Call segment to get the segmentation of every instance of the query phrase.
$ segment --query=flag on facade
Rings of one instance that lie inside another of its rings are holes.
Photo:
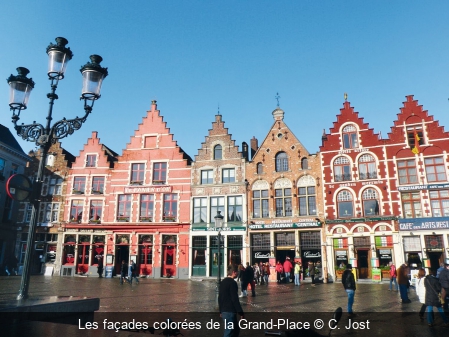
[[[414,133],[414,147],[411,151],[415,154],[418,154],[419,152],[419,145],[420,137],[419,137],[417,132],[415,128]]]

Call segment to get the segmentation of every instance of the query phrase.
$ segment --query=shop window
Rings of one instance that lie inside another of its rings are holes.
[[[369,188],[364,190],[362,194],[363,208],[364,216],[367,216],[366,217],[379,215],[379,205],[378,194],[375,189]]]
[[[413,192],[411,193],[401,193],[401,196],[403,208],[403,214],[405,218],[414,218],[418,217],[418,218],[422,216],[421,205],[421,201],[420,192]]]
[[[444,162],[443,157],[435,157],[433,158],[425,158],[425,166],[427,178],[428,183],[429,182],[436,182],[447,181],[447,177]]]
[[[337,197],[338,215],[340,218],[347,217],[352,217],[354,213],[353,204],[353,197],[351,193],[347,190],[343,190],[338,193]]]
[[[104,187],[105,177],[93,177],[92,180],[92,193],[95,194],[103,194],[104,192]]]
[[[206,223],[207,221],[207,198],[194,198],[193,201],[193,222],[196,223]]]
[[[214,227],[215,221],[214,217],[218,214],[219,210],[223,216],[225,212],[224,203],[224,197],[211,197],[210,200],[210,222],[212,227]]]
[[[228,206],[227,218],[228,222],[240,222],[242,221],[243,213],[243,200],[242,196],[232,196],[227,198]]]
[[[309,232],[301,232],[300,235],[300,244],[302,249],[321,249],[321,241],[320,232],[318,231],[311,231]]]
[[[404,248],[404,252],[421,252],[422,250],[421,245],[420,236],[407,236],[403,237]]]
[[[275,189],[275,199],[276,213],[276,217],[283,217],[292,216],[292,207],[291,188],[285,188],[283,189]]]
[[[341,156],[335,159],[333,166],[334,172],[334,181],[337,182],[346,181],[350,181],[352,180],[351,173],[351,167],[350,162],[348,158],[343,156]]]
[[[212,184],[213,182],[213,170],[202,170],[201,173],[201,184]]]
[[[240,235],[228,235],[227,238],[228,257],[229,257],[227,265],[239,265],[242,263],[242,259],[243,241],[243,237]]]
[[[418,182],[417,172],[416,168],[416,164],[414,159],[410,160],[402,160],[397,162],[398,169],[399,183],[400,184],[417,184]]]
[[[268,233],[257,233],[251,235],[252,239],[252,243],[253,249],[263,250],[267,250],[269,251],[271,247],[270,240],[270,234]]]
[[[140,197],[140,209],[139,218],[140,222],[152,222],[153,220],[154,199],[154,195],[152,194],[142,194]]]
[[[214,160],[221,160],[222,158],[222,146],[218,144],[214,148]]]
[[[354,125],[350,124],[345,126],[342,131],[343,147],[345,149],[349,149],[358,148],[358,140],[357,129]]]
[[[131,165],[131,180],[130,182],[131,184],[142,185],[144,182],[145,164],[141,163],[135,163]]]
[[[449,190],[440,190],[438,191],[431,191],[429,192],[431,208],[432,210],[432,215],[435,217],[443,217],[441,216],[449,217]]]
[[[279,246],[295,246],[295,233],[293,232],[282,232],[278,233],[274,233],[276,234],[276,245]]]
[[[130,195],[119,195],[118,198],[117,219],[119,221],[128,221],[130,220],[131,210],[131,204],[132,196]]]
[[[70,214],[70,222],[76,222],[81,223],[82,219],[83,209],[83,200],[72,200]]]
[[[226,168],[222,170],[222,183],[231,183],[235,182],[235,169],[233,168]]]
[[[368,154],[363,154],[359,159],[359,178],[360,180],[369,179],[377,179],[377,174],[376,163],[375,159],[372,155]]]
[[[94,153],[93,155],[87,155],[86,158],[86,167],[96,167],[96,161],[97,157]]]
[[[164,194],[164,208],[163,221],[166,222],[175,222],[177,218],[177,213],[178,195],[176,194]]]
[[[255,190],[252,192],[253,202],[253,218],[265,218],[269,217],[269,195],[268,190]]]
[[[74,177],[73,187],[73,191],[71,191],[75,194],[83,194],[85,193],[85,189],[86,177]]]
[[[205,236],[196,236],[192,237],[192,262],[193,266],[205,266],[206,264],[206,259],[207,241],[207,237]]]
[[[286,153],[284,152],[280,152],[276,155],[275,160],[275,164],[276,172],[283,172],[288,171],[288,166],[289,168],[288,161],[288,157]]]
[[[257,174],[263,174],[263,165],[260,161],[258,164],[257,162]]]
[[[151,265],[152,263],[153,251],[153,236],[151,235],[139,235],[139,260],[138,260],[140,265]]]
[[[161,162],[159,163],[154,163],[153,166],[153,184],[155,185],[166,184],[167,178],[167,163],[165,162]]]

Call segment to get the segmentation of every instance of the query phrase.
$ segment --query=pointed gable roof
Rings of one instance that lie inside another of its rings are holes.
[[[17,155],[22,156],[22,158],[28,161],[29,159],[17,141],[8,128],[1,124],[0,125],[0,143],[2,143],[11,150],[13,150]]]
[[[85,166],[85,158],[83,154],[89,154],[94,153],[99,154],[99,158],[97,160],[99,166],[112,168],[117,160],[118,154],[100,142],[100,138],[98,138],[98,132],[93,131],[91,136],[83,147],[76,159],[72,167],[76,167],[80,168]]]

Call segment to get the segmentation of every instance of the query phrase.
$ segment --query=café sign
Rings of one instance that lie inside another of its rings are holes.
[[[399,231],[422,230],[428,230],[449,229],[449,217],[431,217],[427,218],[399,219]]]

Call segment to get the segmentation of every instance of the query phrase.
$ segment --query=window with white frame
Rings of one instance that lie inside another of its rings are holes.
[[[397,162],[398,169],[399,183],[400,184],[414,184],[418,183],[418,179],[415,160],[411,159],[412,160],[402,160]]]
[[[43,221],[44,223],[55,222],[59,221],[59,211],[60,203],[53,203],[49,202],[51,203],[44,203],[44,216]]]
[[[47,194],[54,195],[61,195],[62,191],[62,186],[63,178],[57,175],[52,175],[49,182],[49,193]]]
[[[240,222],[242,221],[243,213],[243,200],[242,196],[229,196],[227,202],[228,200],[228,209],[227,216],[228,222]]]
[[[360,180],[369,179],[377,179],[377,175],[376,162],[374,157],[370,154],[365,154],[360,157],[358,161],[359,165],[359,178]]]
[[[84,204],[83,200],[72,200],[71,204],[70,217],[70,221],[72,222],[76,222],[80,223],[82,219],[83,209]]]
[[[444,162],[443,157],[434,157],[432,158],[425,158],[424,163],[425,161],[425,166],[427,178],[428,183],[429,182],[434,182],[447,181],[447,177]]]
[[[224,217],[224,209],[225,211],[224,204],[224,197],[211,197],[210,200],[210,223],[213,224],[215,223],[215,217],[218,213],[219,210]]]
[[[431,191],[429,192],[431,208],[432,210],[432,215],[435,217],[441,217],[443,216],[448,217],[449,215],[449,190],[441,190],[437,191]]]
[[[31,203],[26,203],[25,207],[24,218],[23,222],[28,223],[30,222],[31,218],[31,217],[33,206]]]
[[[348,158],[343,156],[339,156],[341,157],[336,158],[333,164],[334,174],[334,181],[337,182],[346,181],[350,181],[352,180],[351,173],[351,167],[350,162]]]
[[[201,173],[201,184],[212,184],[213,182],[213,170],[211,169],[207,170],[202,170]]]
[[[233,168],[224,168],[222,171],[222,183],[231,183],[235,182],[235,169]]]
[[[401,197],[403,208],[403,213],[405,218],[411,218],[420,217],[422,216],[421,205],[421,199],[420,192],[409,192],[405,193],[401,193]]]
[[[337,199],[338,215],[341,219],[342,218],[352,217],[354,213],[353,198],[353,197],[352,193],[348,190],[341,190],[337,195]]]
[[[86,158],[86,167],[96,167],[97,155],[93,154],[91,155],[87,155]]]
[[[358,148],[358,140],[357,129],[353,124],[349,124],[344,127],[342,131],[343,147],[345,149],[349,149]]]
[[[252,194],[253,200],[253,218],[265,218],[269,217],[269,195],[268,190],[253,190],[253,196]]]
[[[315,182],[314,178],[308,175],[301,177],[298,181],[298,192],[299,212],[299,216],[313,215],[317,215],[316,206],[316,197]]]
[[[286,153],[284,152],[278,152],[280,153],[276,154],[275,161],[275,166],[276,172],[283,172],[288,171],[289,167],[288,162],[288,157]]]
[[[281,189],[275,189],[275,199],[276,213],[276,217],[281,217],[292,216],[292,207],[291,188],[283,188]]]
[[[366,217],[372,216],[379,215],[379,205],[378,194],[376,190],[372,188],[369,188],[364,190],[362,194],[363,208],[364,216],[368,216]]]
[[[207,221],[207,198],[194,198],[193,201],[193,222],[196,223],[206,223]]]

